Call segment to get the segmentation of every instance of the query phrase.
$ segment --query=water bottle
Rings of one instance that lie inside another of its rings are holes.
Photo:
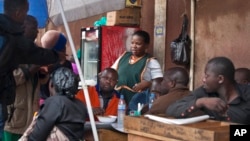
[[[155,99],[155,94],[153,93],[151,93],[149,99],[149,110],[151,108],[153,103]]]
[[[120,95],[120,99],[118,105],[117,121],[117,123],[118,127],[122,128],[123,126],[124,118],[125,114],[126,110],[125,112],[126,108],[126,106],[124,98],[124,95]]]

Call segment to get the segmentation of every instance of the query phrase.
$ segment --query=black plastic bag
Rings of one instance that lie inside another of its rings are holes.
[[[171,49],[171,58],[172,62],[178,65],[189,65],[190,61],[190,56],[191,50],[190,45],[191,47],[191,40],[187,33],[188,21],[187,15],[184,15],[183,26],[182,24],[182,29],[181,33],[178,38],[172,41],[170,45]]]

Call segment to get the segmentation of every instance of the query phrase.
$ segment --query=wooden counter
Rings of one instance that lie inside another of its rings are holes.
[[[97,133],[98,135],[99,141],[127,141],[127,133],[122,132],[116,129],[112,126],[112,123],[104,123],[96,122]],[[86,122],[85,125],[84,136],[84,140],[87,141],[94,141],[94,138],[92,132],[92,128],[90,124],[90,122]]]
[[[229,123],[210,120],[203,121],[201,122],[183,125],[174,125],[166,124],[148,119],[144,117],[139,117],[125,116],[124,124],[124,128],[127,133],[128,131],[128,141],[162,141],[160,140],[169,141],[179,141],[183,140],[188,141],[229,141]]]
[[[104,129],[98,129],[98,131],[99,141],[125,141],[129,140],[127,139],[127,135],[126,133],[122,133],[117,131]]]

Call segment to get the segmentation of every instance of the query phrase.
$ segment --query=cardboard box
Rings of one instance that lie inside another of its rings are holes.
[[[141,7],[141,0],[126,0],[126,7]]]
[[[140,25],[141,9],[142,8],[138,8],[134,7],[135,8],[125,8],[121,10],[109,12],[107,14],[107,21],[106,25],[109,26],[119,25],[130,26],[136,26]]]

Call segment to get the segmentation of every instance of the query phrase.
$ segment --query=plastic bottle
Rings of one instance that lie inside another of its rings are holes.
[[[125,105],[124,95],[120,95],[120,99],[118,105],[118,107],[117,111],[118,109],[117,118],[117,124],[119,128],[122,128],[123,126],[125,113],[126,111],[125,112],[126,108],[126,103]]]
[[[151,93],[149,99],[149,110],[151,108],[153,103],[155,99],[155,94],[153,93]]]

